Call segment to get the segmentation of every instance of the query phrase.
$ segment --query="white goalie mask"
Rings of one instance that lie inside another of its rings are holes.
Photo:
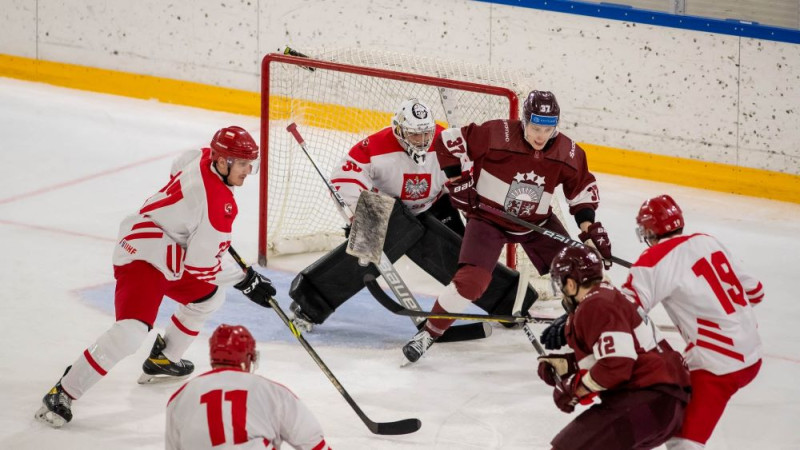
[[[433,141],[435,129],[435,124],[431,110],[428,106],[416,99],[411,99],[404,101],[392,121],[392,127],[393,133],[401,146],[407,153],[411,157],[413,161],[420,165],[424,164],[425,157]]]

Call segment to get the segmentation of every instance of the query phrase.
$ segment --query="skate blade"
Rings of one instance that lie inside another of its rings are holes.
[[[407,357],[403,356],[400,366],[402,368],[410,366],[414,364],[419,361],[420,360],[418,360],[414,362],[410,361]]]
[[[62,417],[49,410],[44,404],[40,409],[36,412],[35,417],[37,420],[54,428],[60,428],[68,422]]]
[[[185,380],[190,376],[188,375],[181,376],[159,375],[150,375],[143,372],[138,379],[137,383],[142,385],[155,384],[168,383]]]

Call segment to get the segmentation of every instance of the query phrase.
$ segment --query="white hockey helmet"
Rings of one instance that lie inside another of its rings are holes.
[[[435,124],[431,109],[425,104],[414,98],[404,101],[395,115],[392,120],[392,127],[393,133],[401,146],[416,163],[420,165],[424,163],[425,157],[433,141],[435,130]]]

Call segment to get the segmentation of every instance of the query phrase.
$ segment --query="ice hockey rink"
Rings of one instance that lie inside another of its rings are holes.
[[[0,333],[0,449],[162,449],[166,401],[180,384],[138,385],[136,381],[154,338],[154,331],[134,356],[125,359],[73,406],[74,421],[55,431],[32,418],[44,395],[64,371],[114,320],[111,255],[120,221],[167,181],[171,160],[182,151],[207,145],[215,129],[236,123],[256,134],[259,119],[85,92],[0,78],[0,187],[1,302]],[[242,323],[255,333],[262,359],[256,372],[290,387],[316,414],[333,449],[548,449],[550,439],[575,416],[561,413],[552,402],[551,391],[535,374],[536,353],[521,331],[494,327],[492,337],[479,341],[435,345],[418,364],[400,369],[401,345],[415,333],[408,318],[393,316],[366,295],[351,300],[306,338],[372,421],[383,422],[415,417],[423,422],[419,432],[402,436],[373,436],[272,310],[256,307],[231,288],[227,301],[186,354],[200,373],[208,369],[207,337],[218,323]],[[597,216],[607,227],[616,256],[633,261],[644,248],[634,236],[634,216],[643,199],[667,192],[683,207],[688,230],[714,234],[764,282],[766,298],[756,310],[766,357],[758,379],[733,398],[707,449],[800,449],[800,302],[791,280],[800,280],[800,205],[598,174],[603,202]],[[240,213],[234,228],[233,245],[249,260],[256,259],[258,182],[253,177],[237,193]],[[294,274],[320,254],[274,258],[265,272],[278,285],[280,305],[288,309],[287,287]],[[397,265],[409,285],[426,303],[438,287],[403,259]],[[162,331],[174,303],[165,299],[155,331]],[[627,271],[615,266],[608,275],[619,284]],[[666,334],[678,346],[679,336]]]

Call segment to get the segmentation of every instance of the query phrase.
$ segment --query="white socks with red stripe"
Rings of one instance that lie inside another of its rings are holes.
[[[78,399],[118,363],[122,359],[134,353],[145,339],[149,331],[147,325],[135,319],[127,319],[116,322],[90,346],[83,353],[73,364],[71,369],[63,378],[61,382],[64,389],[73,399]]]
[[[185,352],[197,336],[207,318],[223,304],[225,299],[225,288],[219,288],[211,297],[204,301],[199,303],[191,303],[187,305],[181,305],[172,317],[164,333],[164,339],[166,343],[163,353],[170,361],[175,362],[180,361]]]

